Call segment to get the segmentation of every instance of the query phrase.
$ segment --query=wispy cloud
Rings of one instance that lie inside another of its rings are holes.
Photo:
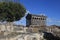
[[[47,22],[60,22],[60,20],[58,20],[51,18],[47,18]]]
[[[15,24],[20,25],[26,25],[26,18],[25,18],[28,13],[30,13],[30,12],[26,10],[25,16],[21,18],[21,20],[14,22]]]
[[[53,19],[49,18],[47,18],[47,22],[53,22]]]
[[[55,19],[51,18],[47,18],[47,25],[55,25],[53,24],[57,25],[60,25],[60,20]]]

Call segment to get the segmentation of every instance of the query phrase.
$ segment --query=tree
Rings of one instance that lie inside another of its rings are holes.
[[[6,2],[0,2],[0,21],[4,22],[3,21],[11,22],[20,20],[25,14],[26,13],[26,9],[19,3],[9,2],[10,3]]]

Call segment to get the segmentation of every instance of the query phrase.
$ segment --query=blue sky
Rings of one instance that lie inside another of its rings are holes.
[[[23,4],[27,11],[31,13],[32,14],[44,14],[48,17],[47,20],[47,25],[54,25],[52,24],[60,25],[60,0],[20,0],[20,3]],[[25,17],[23,17],[22,20],[18,21],[17,20],[17,24],[20,24],[25,25],[26,21]]]

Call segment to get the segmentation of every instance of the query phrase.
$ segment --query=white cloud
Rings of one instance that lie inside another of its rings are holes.
[[[30,12],[26,10],[26,14],[30,13]]]
[[[60,20],[56,21],[59,22],[60,22]]]
[[[21,20],[13,22],[15,23],[13,24],[22,25],[26,25],[26,20],[24,16]]]
[[[47,18],[47,22],[60,22],[60,20],[58,20],[51,18]]]
[[[47,18],[47,22],[52,22],[54,21],[50,18]]]
[[[47,18],[47,24],[50,25],[55,25],[53,24],[57,25],[60,25],[60,20],[55,19],[51,18]]]
[[[25,18],[27,14],[30,13],[30,12],[26,10],[25,16],[24,16]]]
[[[25,18],[28,13],[30,13],[30,12],[26,10],[25,16],[21,18],[21,20],[14,22],[15,24],[20,25],[26,25],[26,19]]]
[[[47,16],[43,13],[40,13],[40,15],[42,15]]]

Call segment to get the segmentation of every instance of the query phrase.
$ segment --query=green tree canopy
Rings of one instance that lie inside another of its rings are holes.
[[[20,4],[18,3],[8,2],[10,3],[4,2],[0,2],[0,21],[4,21],[11,22],[20,20],[25,14],[26,13],[26,9]]]

